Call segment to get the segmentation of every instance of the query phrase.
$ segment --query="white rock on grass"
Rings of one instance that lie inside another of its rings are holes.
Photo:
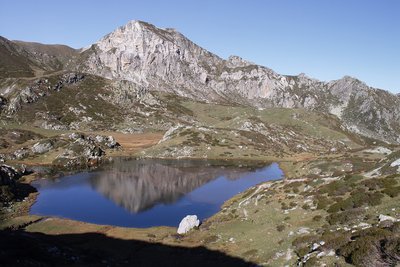
[[[390,220],[388,221],[396,222],[397,220],[396,218],[389,216],[381,214],[379,216],[379,220],[380,222]]]
[[[391,163],[390,166],[393,167],[400,166],[400,158],[396,160]]]
[[[306,227],[302,227],[297,230],[297,234],[309,234],[310,232],[310,228]]]
[[[371,153],[382,154],[386,154],[388,155],[392,153],[393,152],[389,149],[385,147],[375,147],[377,148],[369,149],[364,150],[364,152]]]
[[[198,227],[200,224],[200,222],[196,215],[187,215],[187,216],[183,218],[179,225],[177,232],[179,234],[185,234],[195,227]]]

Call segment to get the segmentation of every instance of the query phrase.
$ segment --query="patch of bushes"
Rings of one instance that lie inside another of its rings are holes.
[[[349,242],[351,238],[351,234],[349,232],[343,231],[333,231],[335,232],[326,231],[326,232],[322,234],[321,239],[325,242],[324,247],[327,249],[331,249],[336,250]]]
[[[336,213],[334,212],[344,211],[352,209],[361,207],[365,205],[371,206],[375,206],[381,204],[381,199],[383,198],[383,194],[379,192],[367,193],[365,193],[361,191],[356,190],[351,193],[350,197],[343,199],[332,205],[331,205],[327,211],[330,213]]]
[[[9,202],[13,200],[14,198],[14,193],[12,191],[10,186],[2,185],[4,186],[0,186],[0,207],[2,206],[4,202]]]
[[[286,226],[285,228],[285,225],[281,224],[276,227],[276,228],[278,232],[283,232],[281,231],[285,230]]]
[[[284,210],[288,210],[289,208],[289,206],[284,202],[282,202],[281,205],[281,209]]]
[[[319,189],[319,193],[321,194],[325,194],[325,193],[329,196],[338,196],[346,194],[351,188],[349,188],[350,185],[344,181],[340,180],[337,180],[323,186]]]
[[[385,188],[389,188],[394,187],[397,183],[397,182],[394,178],[388,177],[384,177],[386,178],[375,178],[366,180],[362,182],[362,186],[363,185],[368,188],[368,190],[372,191],[373,190],[377,190]]]
[[[371,228],[355,232],[351,238],[354,241],[349,242],[338,249],[338,254],[345,258],[346,262],[359,266],[390,266],[396,263],[400,259],[399,254],[400,239],[398,235],[394,235],[389,229],[384,229],[377,227],[373,227]]]
[[[299,187],[303,185],[304,183],[305,182],[301,182],[297,181],[298,182],[292,182],[284,185],[283,190],[284,188],[285,192],[290,193],[290,192],[297,193],[299,192]]]
[[[322,217],[321,215],[317,215],[313,217],[312,220],[316,222],[317,222],[321,221]]]
[[[387,188],[382,191],[384,193],[389,196],[393,198],[393,197],[397,197],[400,193],[400,186],[396,186],[396,187]]]
[[[316,203],[317,205],[317,209],[324,209],[328,206],[333,202],[332,199],[330,199],[327,197],[321,195],[317,195],[315,198]]]
[[[358,219],[361,219],[364,214],[364,210],[359,208],[355,209],[353,209],[340,212],[336,212],[331,214],[326,218],[328,222],[330,225],[343,224],[348,224]]]
[[[354,183],[359,181],[363,179],[363,176],[361,175],[353,175],[347,174],[346,176],[345,174],[344,180],[348,183]]]
[[[306,235],[304,236],[300,236],[296,238],[292,241],[292,245],[294,246],[295,253],[300,257],[302,257],[307,254],[309,253],[311,244],[312,244],[320,240],[320,239],[321,238],[316,235]]]

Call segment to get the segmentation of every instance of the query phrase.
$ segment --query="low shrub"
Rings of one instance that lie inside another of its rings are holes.
[[[285,225],[281,224],[276,227],[276,228],[278,232],[281,232],[286,228]]]
[[[336,212],[331,214],[326,218],[328,222],[330,225],[343,224],[348,224],[354,221],[362,218],[365,211],[362,209],[356,208],[358,209],[352,209],[340,212]]]

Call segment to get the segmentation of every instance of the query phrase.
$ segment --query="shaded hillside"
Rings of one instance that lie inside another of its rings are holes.
[[[29,59],[26,52],[13,43],[2,37],[0,37],[0,79],[4,78],[25,77],[30,77],[34,76],[34,72],[31,67],[32,62]]]
[[[72,48],[68,46],[55,44],[54,45],[37,43],[35,42],[13,41],[14,43],[23,48],[27,51],[32,54],[34,58],[44,66],[45,66],[46,70],[50,71],[55,70],[60,70],[68,66],[69,62],[70,64],[78,54],[78,50]]]

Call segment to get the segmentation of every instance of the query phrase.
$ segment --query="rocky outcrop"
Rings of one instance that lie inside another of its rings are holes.
[[[19,169],[3,164],[0,167],[0,208],[4,206],[8,206],[10,202],[19,201],[26,197],[31,193],[37,191],[33,187],[27,184],[20,183],[19,180],[22,176],[28,173],[24,166]]]
[[[15,185],[16,181],[21,177],[21,175],[17,170],[10,166],[6,165],[2,164],[4,165],[0,165],[0,186],[8,185],[9,186]]]
[[[51,81],[46,78],[41,78],[36,80],[24,88],[20,90],[17,89],[20,87],[13,85],[6,89],[8,100],[3,97],[0,100],[0,112],[2,108],[1,103],[4,103],[4,108],[7,114],[13,114],[21,109],[22,105],[32,103],[38,101],[40,98],[52,93],[52,91],[58,91],[62,89],[64,85],[69,85],[77,83],[84,79],[84,74],[72,72],[74,73],[67,73],[60,75],[56,81]]]
[[[105,155],[107,149],[118,149],[119,145],[112,136],[104,136],[98,135],[94,136],[77,133],[72,133],[67,136],[67,145],[63,147],[62,151],[56,158],[53,162],[53,165],[64,168],[83,167],[96,165],[100,163]]]
[[[296,76],[287,76],[278,74],[272,70],[244,60],[236,56],[231,56],[228,60],[224,60],[200,47],[195,44],[173,29],[161,29],[147,23],[139,21],[132,21],[109,34],[81,53],[81,61],[78,68],[93,74],[116,80],[126,80],[136,83],[139,87],[151,90],[164,91],[206,101],[225,101],[262,107],[304,108],[336,115],[342,120],[347,129],[360,134],[393,143],[400,142],[398,135],[400,131],[400,99],[396,96],[385,91],[372,88],[354,78],[348,77],[329,82],[323,82],[310,78],[303,74]]]
[[[33,146],[31,149],[33,153],[37,154],[41,154],[45,153],[49,151],[53,148],[53,145],[51,141],[49,140],[44,140],[46,141],[42,141],[35,144]]]

